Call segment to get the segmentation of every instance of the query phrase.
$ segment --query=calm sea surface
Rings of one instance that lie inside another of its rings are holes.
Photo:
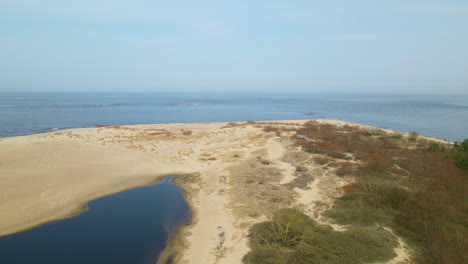
[[[179,187],[168,182],[173,177],[167,177],[165,182],[160,184],[138,188],[101,198],[90,203],[88,210],[78,216],[49,223],[30,230],[6,236],[0,237],[0,263],[28,264],[33,263],[65,264],[103,263],[122,264],[134,263],[139,264],[154,264],[162,250],[166,247],[170,235],[177,227],[190,218],[190,212]]]
[[[468,95],[391,95],[357,94],[251,94],[163,93],[0,93],[0,137],[24,135],[47,132],[70,128],[91,127],[98,125],[119,125],[165,123],[264,120],[322,118],[333,118],[406,132],[416,131],[421,135],[459,141],[468,138]],[[307,111],[314,115],[304,115]]]

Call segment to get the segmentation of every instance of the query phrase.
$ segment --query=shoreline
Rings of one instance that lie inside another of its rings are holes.
[[[397,130],[393,130],[389,128],[378,127],[371,125],[352,122],[338,119],[322,117],[317,118],[303,119],[275,120],[265,120],[251,121],[247,120],[241,121],[231,121],[209,122],[188,122],[166,123],[137,124],[111,125],[100,125],[100,124],[90,127],[77,127],[60,129],[55,131],[41,132],[29,134],[0,137],[0,141],[4,139],[22,137],[27,137],[40,135],[44,135],[76,130],[91,129],[103,128],[110,127],[126,127],[128,128],[140,126],[156,126],[175,125],[179,125],[188,126],[192,124],[196,125],[211,124],[221,124],[236,123],[259,122],[301,122],[313,120],[317,120],[332,121],[339,123],[350,124],[373,129],[377,129],[389,132],[394,132],[401,133],[408,136],[411,132],[406,132]],[[435,136],[428,136],[418,135],[419,137],[442,142],[449,143],[460,142],[462,141],[455,141],[442,138]]]
[[[179,263],[181,256],[180,252],[189,247],[188,242],[185,236],[188,231],[198,222],[198,211],[193,202],[194,191],[188,183],[183,181],[192,176],[199,177],[198,173],[190,173],[192,174],[178,175],[173,181],[173,183],[178,186],[181,190],[189,208],[191,216],[186,222],[181,224],[178,228],[175,229],[173,234],[169,239],[165,249],[162,251],[155,264],[166,264],[170,260],[172,260],[172,263]]]
[[[191,201],[192,192],[185,189],[189,187],[183,183],[173,183],[175,179],[170,183],[179,187],[189,208],[190,218],[175,228],[170,233],[165,248],[160,253],[157,264],[160,263],[167,263],[168,260],[177,256],[177,253],[171,253],[172,250],[180,249],[181,245],[187,246],[186,241],[183,237],[184,231],[188,229],[196,223],[196,209],[190,201]],[[57,219],[52,219],[45,222],[42,222],[36,225],[32,225],[24,229],[19,229],[18,231],[4,235],[5,237],[18,234],[19,233],[34,229],[43,225],[49,224],[66,219],[70,219],[79,216],[89,209],[89,204],[102,198],[125,192],[130,190],[157,185],[163,183],[166,177],[173,176],[177,178],[184,178],[194,174],[185,174],[181,175],[165,175],[157,176],[152,180],[142,185],[119,190],[115,192],[110,192],[93,199],[86,203],[80,206],[80,208],[70,214]],[[181,187],[185,185],[185,188]],[[41,222],[41,219],[37,220]]]
[[[85,212],[89,209],[89,203],[102,198],[123,192],[133,189],[149,186],[161,183],[167,175],[163,175],[159,176],[155,176],[155,179],[146,183],[132,187],[126,187],[122,189],[113,190],[105,193],[100,193],[99,196],[94,197],[88,201],[83,203],[84,204],[79,205],[75,208],[71,208],[69,214],[64,214],[64,212],[58,212],[57,215],[62,215],[58,217],[47,217],[51,219],[46,220],[42,219],[36,219],[38,220],[29,224],[24,227],[19,226],[14,228],[14,231],[8,230],[2,230],[2,233],[0,233],[0,237],[12,235],[26,231],[47,224],[66,219],[75,217],[80,215]]]
[[[265,126],[297,127],[310,120],[316,120],[321,123],[347,124],[365,128],[377,129],[389,133],[404,133],[344,121],[329,119],[307,119],[300,120],[200,123],[184,123],[103,127],[76,129],[18,137],[0,138],[0,184],[0,215],[5,216],[0,223],[0,236],[23,231],[45,223],[74,216],[86,210],[88,203],[101,197],[135,188],[159,183],[166,175],[176,175],[173,183],[181,188],[192,215],[189,221],[175,230],[166,247],[161,253],[158,264],[175,256],[174,262],[183,264],[216,262],[229,264],[240,263],[242,258],[249,250],[247,243],[249,227],[266,219],[269,209],[265,207],[258,215],[245,210],[251,202],[245,192],[244,174],[256,168],[258,173],[264,170],[275,177],[269,179],[283,194],[291,196],[290,200],[281,201],[275,206],[302,205],[313,215],[313,203],[319,200],[330,205],[338,194],[336,188],[346,183],[339,178],[325,173],[312,164],[307,165],[310,172],[317,181],[309,184],[315,192],[305,192],[297,188],[281,189],[297,177],[294,167],[303,166],[299,153],[289,138],[291,132],[285,131],[278,133],[264,131]],[[446,144],[452,143],[439,139],[420,137]],[[295,158],[285,158],[289,156],[299,155]]]

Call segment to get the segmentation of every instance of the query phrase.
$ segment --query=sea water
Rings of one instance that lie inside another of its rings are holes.
[[[0,93],[0,137],[16,136],[55,131],[70,128],[93,127],[97,125],[123,125],[186,122],[203,122],[304,119],[317,118],[331,118],[343,120],[405,132],[415,131],[424,136],[437,137],[454,141],[460,141],[468,137],[468,95],[447,95],[361,94],[300,94],[286,93],[280,94],[258,93],[231,94],[227,93]]]

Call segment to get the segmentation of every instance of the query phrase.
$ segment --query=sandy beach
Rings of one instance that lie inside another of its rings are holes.
[[[194,221],[179,232],[176,263],[223,263],[230,264],[241,263],[242,258],[249,250],[247,243],[248,228],[264,219],[270,210],[291,206],[298,206],[317,221],[327,223],[320,217],[321,212],[332,206],[334,200],[341,195],[338,187],[347,183],[341,178],[315,164],[309,156],[305,156],[289,139],[290,132],[264,132],[263,128],[271,124],[293,128],[303,124],[306,120],[221,123],[162,124],[152,125],[114,126],[66,130],[58,132],[0,139],[0,235],[6,235],[79,213],[85,209],[87,203],[100,197],[125,190],[157,182],[164,175],[192,175],[188,177],[181,177],[174,182],[186,190],[186,197],[194,213]],[[249,174],[274,184],[273,188],[262,190],[253,190],[248,187]],[[404,242],[400,241],[396,263],[404,262],[407,258]],[[344,124],[348,122],[320,118],[319,122]],[[261,194],[266,200],[253,199]]]

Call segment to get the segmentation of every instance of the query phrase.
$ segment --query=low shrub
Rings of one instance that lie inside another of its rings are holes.
[[[314,156],[313,159],[315,162],[321,165],[323,165],[329,162],[331,160],[328,157],[324,156]]]
[[[453,158],[456,164],[460,169],[464,170],[468,170],[468,153],[458,152],[460,153],[456,153]]]
[[[464,151],[468,151],[468,139],[466,139],[460,144]]]
[[[390,212],[377,206],[372,200],[372,195],[360,192],[355,192],[346,195],[336,200],[334,206],[330,209],[324,212],[324,216],[333,219],[337,224],[345,225],[372,226],[376,224],[383,225],[389,225],[392,221],[392,216]]]
[[[350,184],[343,185],[341,188],[345,194],[349,194],[353,193],[357,191],[357,189],[353,183],[348,183]]]
[[[229,123],[222,127],[220,128],[222,129],[227,128],[229,128],[241,126],[243,125],[240,123],[233,122],[229,122]]]
[[[393,250],[398,244],[393,235],[381,228],[353,227],[344,232],[337,232],[327,225],[320,225],[297,209],[288,208],[276,211],[269,221],[254,225],[250,231],[250,246],[251,250],[243,259],[243,264],[309,264],[323,264],[366,263],[387,261],[395,256]]]
[[[183,130],[182,134],[186,136],[192,135],[192,131],[190,130]]]
[[[392,167],[393,163],[393,161],[391,158],[383,156],[384,155],[374,154],[368,154],[364,156],[364,160],[366,161],[366,169],[377,172],[381,172]]]
[[[353,164],[349,163],[341,163],[336,171],[336,174],[340,176],[350,175],[353,171]]]
[[[360,190],[366,192],[372,196],[371,202],[374,206],[383,207],[388,207],[392,209],[398,209],[402,204],[405,201],[409,198],[410,193],[405,189],[394,184],[390,183],[386,183],[382,181],[378,181],[374,182],[370,180],[369,182],[359,183],[358,185]],[[375,204],[378,202],[380,204]]]
[[[279,127],[271,126],[264,126],[263,129],[264,132],[276,132],[280,130],[280,128]]]
[[[413,131],[409,133],[409,140],[414,141],[416,141],[419,135],[418,132],[414,131]]]
[[[342,152],[337,152],[334,151],[327,153],[327,155],[333,158],[338,159],[345,159],[346,157],[346,155]]]
[[[440,146],[438,144],[434,143],[430,143],[428,147],[426,148],[429,150],[434,151],[438,151],[442,150]]]

